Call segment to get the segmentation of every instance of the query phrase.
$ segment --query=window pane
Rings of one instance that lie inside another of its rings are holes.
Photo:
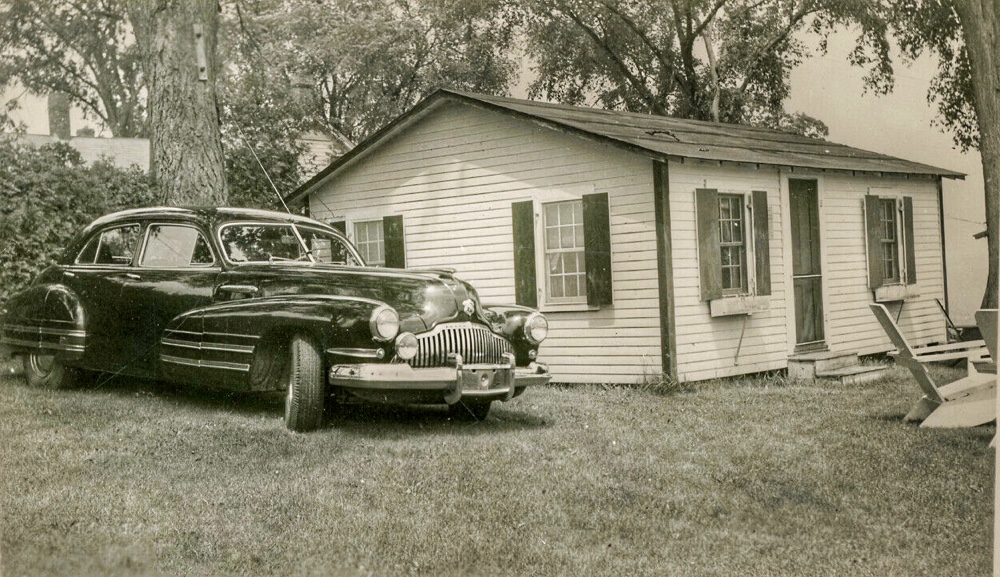
[[[129,225],[108,230],[102,233],[97,240],[93,264],[109,264],[126,265],[131,262],[138,239],[140,229],[139,225]],[[88,253],[89,246],[83,252]]]
[[[345,265],[359,265],[344,241],[325,231],[303,227],[299,227],[300,232],[312,252],[312,256],[317,262],[330,264]]]
[[[273,260],[307,260],[302,246],[290,225],[249,224],[247,225],[233,225],[225,227],[220,234],[228,258],[234,262],[269,262]]]
[[[200,264],[210,264],[213,260],[205,242],[197,229],[187,226],[153,225],[148,229],[146,245],[143,251],[140,266],[155,267],[185,267],[196,263],[195,255],[197,246],[201,240]]]
[[[745,283],[746,272],[744,265],[746,250],[746,242],[744,236],[744,224],[743,195],[719,195],[719,213],[721,281],[723,290],[729,293],[740,293],[746,290]]]
[[[546,283],[548,297],[554,299],[572,299],[571,302],[578,302],[586,298],[586,281],[584,257],[584,241],[582,200],[546,204],[543,207],[546,261],[547,265]]]
[[[385,266],[383,229],[382,220],[373,220],[371,221],[358,222],[354,224],[356,246],[362,257],[369,266]]]

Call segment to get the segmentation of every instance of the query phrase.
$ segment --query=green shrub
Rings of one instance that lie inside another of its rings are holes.
[[[85,164],[76,150],[63,142],[32,149],[11,139],[0,138],[0,305],[14,293],[26,287],[34,276],[55,260],[71,238],[96,217],[123,208],[149,205],[153,202],[154,192],[149,177],[138,168],[120,169],[105,161]]]

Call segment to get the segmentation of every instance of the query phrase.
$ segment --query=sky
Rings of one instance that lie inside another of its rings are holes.
[[[846,58],[853,45],[853,36],[845,31],[831,37],[827,55],[806,61],[794,70],[791,77],[792,92],[785,108],[790,112],[802,112],[825,121],[830,130],[828,140],[968,174],[964,180],[944,179],[944,210],[950,316],[960,326],[975,325],[973,314],[979,306],[985,289],[988,257],[986,241],[973,239],[972,235],[985,230],[984,189],[981,162],[978,152],[964,154],[955,147],[951,135],[931,122],[937,117],[936,105],[927,102],[928,87],[938,64],[932,57],[924,57],[910,66],[896,65],[896,83],[893,93],[885,96],[864,93],[861,69],[850,65]]]
[[[909,66],[897,65],[895,92],[885,96],[864,93],[861,69],[851,66],[846,59],[854,38],[847,32],[841,32],[830,37],[828,54],[805,60],[793,71],[791,77],[792,91],[785,108],[790,112],[801,112],[822,120],[830,129],[828,140],[965,173],[966,180],[944,180],[944,205],[950,315],[955,323],[964,326],[974,324],[973,314],[978,307],[985,289],[987,253],[986,240],[973,240],[972,235],[985,229],[982,171],[978,152],[964,154],[955,148],[951,136],[940,127],[931,125],[937,113],[934,105],[927,103],[926,94],[937,63],[931,58],[924,58]],[[48,130],[45,102],[41,99],[23,99],[22,109],[12,116],[26,124],[29,133],[46,134]],[[88,125],[101,133],[100,128],[77,112],[72,115],[73,132]],[[527,80],[523,78],[513,95],[522,98]],[[7,93],[3,101],[17,94]]]

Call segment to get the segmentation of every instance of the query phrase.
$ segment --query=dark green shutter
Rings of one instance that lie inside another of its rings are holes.
[[[382,219],[385,255],[385,266],[389,268],[405,268],[405,250],[403,220],[403,216],[387,216]]]
[[[905,254],[906,272],[905,284],[915,284],[917,281],[914,239],[913,210],[913,202],[912,197],[903,197],[903,238]]]
[[[534,210],[532,200],[512,203],[512,221],[514,256],[515,298],[516,304],[536,308],[537,304],[537,292],[535,256]]]
[[[754,249],[756,280],[756,295],[771,295],[769,239],[768,196],[767,191],[753,191],[752,196]]]
[[[612,303],[611,245],[608,193],[588,194],[582,198],[587,297],[588,306],[608,305]]]
[[[884,270],[881,258],[881,247],[880,214],[880,198],[874,195],[865,195],[864,200],[864,209],[867,245],[868,273],[869,287],[873,289],[883,286],[884,282]]]
[[[698,253],[700,270],[701,292],[701,300],[713,300],[722,296],[721,261],[719,243],[719,226],[718,222],[719,212],[718,192],[714,189],[696,189],[696,204],[698,231]]]
[[[336,221],[330,221],[330,226],[338,230],[346,235],[346,221],[342,220]]]

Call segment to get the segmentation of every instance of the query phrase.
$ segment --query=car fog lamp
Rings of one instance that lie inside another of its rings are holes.
[[[416,356],[418,349],[418,342],[416,337],[411,333],[405,332],[398,335],[395,342],[395,350],[398,357],[403,360],[409,360]]]
[[[370,322],[370,326],[373,337],[377,340],[384,342],[391,340],[399,333],[399,317],[397,313],[393,308],[384,305],[375,309],[372,313]]]
[[[533,313],[525,320],[524,331],[525,336],[530,343],[535,344],[539,344],[547,337],[548,331],[548,323],[544,316],[539,313]]]

